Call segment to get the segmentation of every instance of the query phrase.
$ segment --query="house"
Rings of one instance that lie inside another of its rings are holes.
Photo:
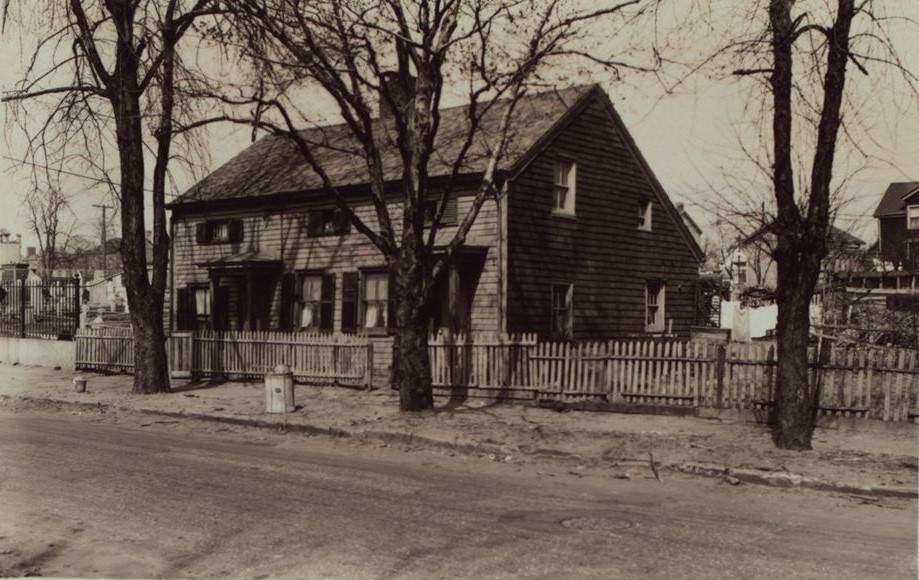
[[[534,332],[544,337],[581,340],[634,335],[687,335],[696,315],[695,288],[702,253],[601,87],[593,85],[527,95],[516,107],[512,143],[502,170],[506,178],[503,194],[486,202],[468,235],[461,256],[438,283],[433,327],[475,332]],[[303,329],[326,332],[385,334],[392,321],[388,272],[382,255],[336,211],[333,200],[288,138],[264,136],[170,203],[172,247],[169,322],[172,329]],[[315,145],[316,158],[367,224],[376,225],[361,158],[350,151],[354,144],[346,125],[332,125],[305,130],[303,136]],[[451,199],[437,243],[446,243],[473,200],[487,160],[487,136],[493,133],[507,103],[499,103],[483,122],[484,135],[475,142],[455,195]],[[466,122],[465,106],[441,109],[441,126],[430,170],[432,188],[440,187],[460,146]],[[395,146],[382,147],[384,171],[392,190],[391,212],[399,222],[398,182],[402,166]]]
[[[770,230],[770,226],[765,226],[741,241],[732,253],[724,267],[731,279],[732,293],[735,298],[754,289],[770,294],[775,291],[777,283],[777,267],[771,253],[775,245],[775,236]],[[865,261],[865,242],[856,236],[830,224],[827,240],[828,252],[822,263],[821,282],[830,274],[853,272],[860,269]]]
[[[879,255],[882,260],[892,263],[896,269],[919,270],[919,181],[911,182],[896,182],[889,185],[874,213],[878,226]]]

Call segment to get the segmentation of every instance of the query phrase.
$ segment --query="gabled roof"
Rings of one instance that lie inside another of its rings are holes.
[[[260,197],[277,194],[321,190],[323,186],[321,179],[303,158],[292,140],[283,136],[267,135],[261,138],[196,184],[172,202],[170,206],[217,200]],[[512,168],[525,160],[527,156],[576,104],[597,88],[595,84],[526,95],[517,103],[511,124],[512,132],[505,168]],[[368,182],[364,158],[347,124],[337,124],[306,129],[300,133],[313,146],[315,159],[338,187],[359,186]],[[430,176],[448,175],[452,169],[452,163],[458,156],[467,128],[467,105],[442,109],[439,129],[429,169]],[[485,170],[491,148],[496,142],[500,123],[509,101],[498,101],[482,121],[479,133],[468,153],[463,172],[471,175]],[[384,175],[387,181],[398,181],[402,174],[402,164],[399,152],[395,145],[388,143],[381,150]],[[378,119],[374,128],[376,135],[384,134],[382,121]]]
[[[827,239],[828,245],[838,247],[853,246],[860,247],[865,245],[865,242],[860,238],[830,223]],[[742,246],[755,242],[763,236],[767,234],[773,234],[777,223],[773,222],[758,229],[752,234],[740,242]]]
[[[919,181],[911,182],[894,182],[889,185],[874,214],[875,218],[905,215],[906,199],[919,191]]]

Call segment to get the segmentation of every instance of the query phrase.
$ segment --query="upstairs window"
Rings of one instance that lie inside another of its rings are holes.
[[[439,226],[455,226],[458,222],[458,207],[456,195],[450,195],[447,200],[440,222]],[[425,227],[431,227],[438,206],[442,198],[439,195],[426,201],[424,207],[424,223]]]
[[[328,235],[343,235],[349,233],[351,224],[349,218],[340,208],[326,208],[308,212],[308,236],[312,237]]]
[[[919,206],[907,206],[907,226],[909,230],[915,230],[919,229]]]
[[[552,284],[551,290],[552,294],[551,298],[552,302],[551,306],[552,310],[551,321],[551,333],[554,338],[564,339],[569,340],[573,338],[573,284]]]
[[[576,181],[576,166],[574,161],[561,159],[555,161],[554,172],[554,199],[553,212],[558,213],[573,215],[575,214]]]
[[[646,282],[646,310],[645,314],[646,328],[646,332],[664,332],[665,328],[665,284],[663,281],[655,280]]]
[[[650,200],[640,200],[638,206],[638,230],[651,231],[652,229],[652,204]]]
[[[203,244],[240,243],[243,239],[243,225],[242,220],[236,219],[228,219],[226,220],[210,220],[196,224],[196,243]]]

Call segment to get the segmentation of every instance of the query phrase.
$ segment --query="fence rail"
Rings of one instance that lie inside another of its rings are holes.
[[[465,335],[432,337],[429,343],[432,379],[435,387],[530,391],[532,397],[565,401],[590,400],[614,403],[757,410],[769,409],[775,399],[776,367],[775,347],[768,344],[714,343],[703,341],[610,341],[578,343],[538,342],[534,334],[513,335]],[[176,333],[168,340],[172,374],[259,378],[279,364],[289,365],[298,381],[371,386],[374,363],[373,344],[364,336],[268,332],[205,332]],[[810,351],[809,377],[819,388],[819,415],[863,417],[888,421],[909,421],[919,417],[919,354],[914,350],[828,346]],[[128,329],[81,330],[77,337],[77,368],[130,371],[133,364],[133,340]]]
[[[79,324],[80,316],[80,288],[78,279],[49,280],[51,281],[22,279],[15,280],[5,280],[0,283],[0,335],[27,338],[72,339]]]

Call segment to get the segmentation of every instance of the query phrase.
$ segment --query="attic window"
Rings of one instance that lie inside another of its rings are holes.
[[[907,206],[907,225],[908,229],[913,230],[919,229],[919,205],[914,206]]]
[[[638,206],[638,230],[651,231],[652,229],[652,205],[650,200],[640,200]]]
[[[555,161],[554,172],[554,199],[553,212],[571,215],[575,215],[576,177],[576,166],[573,160],[560,159]]]

